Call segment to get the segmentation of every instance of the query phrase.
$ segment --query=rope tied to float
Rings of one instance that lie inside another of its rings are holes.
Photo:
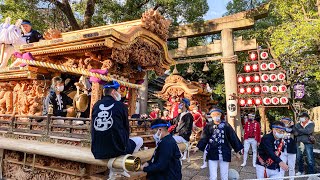
[[[18,58],[17,57],[16,61],[22,63],[23,63],[34,66],[43,67],[49,68],[57,70],[64,72],[66,72],[78,74],[86,76],[92,76],[100,79],[106,81],[110,81],[114,80],[120,82],[118,83],[126,87],[137,89],[141,88],[141,85],[139,85],[119,80],[113,78],[108,75],[104,75],[96,73],[90,72],[89,70],[82,68],[76,68],[60,65],[55,64],[46,62],[37,61],[33,60],[29,60]]]

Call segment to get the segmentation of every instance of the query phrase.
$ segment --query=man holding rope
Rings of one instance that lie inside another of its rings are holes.
[[[258,149],[258,155],[256,169],[257,179],[264,178],[279,178],[283,177],[283,173],[280,170],[280,168],[284,170],[284,171],[288,171],[288,165],[280,159],[280,156],[283,149],[285,145],[284,143],[285,143],[283,139],[286,128],[283,122],[277,121],[272,126],[272,132],[263,136],[260,145]]]

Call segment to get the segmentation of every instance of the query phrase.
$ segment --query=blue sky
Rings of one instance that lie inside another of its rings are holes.
[[[229,1],[232,1],[230,0],[207,0],[209,6],[209,10],[206,14],[204,18],[206,20],[215,18],[222,17],[222,16],[227,10],[226,11],[226,6]]]

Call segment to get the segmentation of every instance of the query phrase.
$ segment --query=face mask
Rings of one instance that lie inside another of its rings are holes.
[[[116,101],[120,101],[121,100],[121,96],[119,92],[115,91],[114,90],[113,96]]]
[[[301,122],[305,122],[306,120],[306,118],[304,117],[300,117],[299,120]]]
[[[211,122],[214,120],[212,118],[208,118],[208,121]]]
[[[212,119],[217,122],[220,121],[221,118],[216,116],[217,117],[213,117]]]
[[[161,139],[161,131],[160,134],[158,134],[160,130],[158,128],[158,130],[153,136],[153,137],[157,144]]]
[[[285,135],[277,132],[275,132],[275,137],[279,139],[283,138],[284,136]]]
[[[56,90],[60,92],[62,92],[64,90],[64,86],[59,86],[55,88],[57,89]]]

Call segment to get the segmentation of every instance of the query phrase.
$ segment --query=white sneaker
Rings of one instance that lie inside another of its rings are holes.
[[[256,167],[256,164],[253,164],[253,167]]]
[[[304,172],[298,172],[297,171],[296,176],[304,175]]]
[[[203,169],[207,168],[207,163],[205,163],[199,168]]]
[[[246,166],[246,163],[242,163],[241,166],[242,167]]]

